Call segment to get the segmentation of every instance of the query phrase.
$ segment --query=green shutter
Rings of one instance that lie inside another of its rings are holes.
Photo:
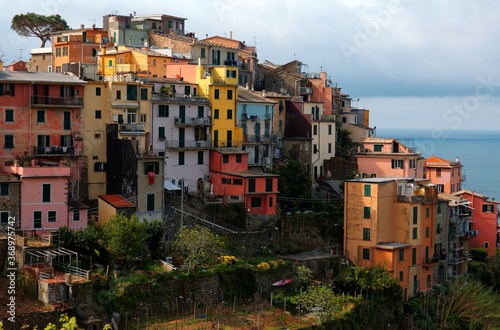
[[[51,185],[49,184],[43,184],[42,187],[42,202],[50,202],[51,200]]]
[[[418,207],[413,207],[413,224],[417,224],[418,220]]]
[[[71,112],[67,111],[65,111],[64,114],[64,130],[70,130],[71,128]]]
[[[248,184],[249,184],[248,187],[248,192],[255,192],[255,179],[251,178],[253,179],[249,179]]]
[[[153,193],[149,194],[147,194],[147,211],[154,211],[155,209],[155,194]]]
[[[370,212],[371,214],[370,210],[371,211],[370,207],[365,206],[364,209],[364,218],[366,219],[370,219]]]
[[[371,185],[364,185],[364,196],[371,196]]]
[[[273,190],[273,179],[271,178],[266,178],[266,192],[272,192]]]

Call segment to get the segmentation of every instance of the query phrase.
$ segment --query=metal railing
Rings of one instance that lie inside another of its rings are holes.
[[[176,149],[203,149],[210,148],[211,146],[211,141],[205,140],[167,140],[166,143],[166,148],[169,149],[175,148]]]
[[[82,97],[62,97],[50,96],[36,95],[31,96],[31,104],[36,105],[65,106],[83,106],[84,101]]]
[[[230,224],[224,222],[218,219],[205,215],[204,214],[202,218],[194,214],[186,212],[187,211],[182,212],[181,210],[174,207],[174,211],[178,213],[183,213],[184,217],[188,217],[201,224],[212,229],[228,233],[241,233],[245,231],[237,227]]]
[[[140,124],[132,123],[130,124],[120,124],[119,127],[120,132],[145,132],[145,124]]]
[[[174,117],[174,122],[176,126],[187,126],[191,125],[196,126],[208,126],[212,125],[210,118],[211,117]]]
[[[41,146],[34,146],[36,147],[32,147],[32,154],[35,155],[73,155],[74,153],[74,147],[49,146],[45,147]]]

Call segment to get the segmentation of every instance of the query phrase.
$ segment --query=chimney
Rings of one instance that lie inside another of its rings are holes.
[[[80,28],[80,29],[84,29],[85,28],[83,23],[82,25],[81,23]]]
[[[249,90],[249,85],[250,84],[246,83],[245,88],[247,90]]]
[[[455,160],[458,164],[459,162],[459,158],[457,155]]]
[[[229,38],[230,39],[232,39],[232,31],[230,31]]]
[[[266,90],[262,90],[262,96],[265,97],[266,97]]]

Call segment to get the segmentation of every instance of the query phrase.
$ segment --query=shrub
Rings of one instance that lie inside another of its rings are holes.
[[[268,263],[270,267],[274,269],[278,268],[278,262],[274,260],[270,260]]]
[[[262,262],[258,264],[257,267],[258,270],[265,271],[270,270],[270,266],[268,262]]]
[[[488,252],[484,249],[480,248],[474,248],[470,250],[471,255],[473,259],[473,260],[481,262],[486,262],[488,256]]]
[[[234,256],[221,256],[217,258],[217,262],[221,264],[228,265],[232,265],[237,263],[238,259]]]

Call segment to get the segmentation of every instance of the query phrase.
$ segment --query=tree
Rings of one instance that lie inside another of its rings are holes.
[[[152,259],[156,259],[161,242],[164,235],[164,230],[162,222],[159,220],[154,220],[152,221],[148,221],[144,223],[145,229],[145,242],[149,250]]]
[[[41,47],[45,47],[45,43],[50,39],[52,33],[58,31],[69,30],[70,28],[65,20],[58,14],[48,16],[34,13],[28,13],[26,14],[20,14],[13,16],[11,24],[11,29],[22,36],[29,37],[38,37],[41,41]]]
[[[297,198],[307,198],[311,196],[311,187],[312,189],[311,175],[307,171],[305,166],[296,160],[289,160],[287,163],[276,167],[274,171],[275,173],[280,175],[279,182],[280,197]],[[289,202],[287,204],[293,207],[297,203]]]
[[[176,239],[174,243],[174,248],[185,256],[185,261],[187,265],[187,271],[188,273],[200,266],[210,258],[213,256],[222,254],[224,249],[224,244],[218,235],[213,234],[208,228],[196,225],[192,228],[190,228],[183,226],[176,235]]]
[[[376,265],[378,266],[368,268],[361,266],[345,268],[336,280],[336,287],[338,287],[349,292],[356,293],[364,292],[381,293],[391,294],[395,297],[401,298],[402,294],[402,290],[397,279],[390,274],[390,272],[381,265]]]
[[[352,159],[353,152],[355,151],[356,145],[353,141],[351,136],[351,132],[348,130],[344,129],[340,129],[339,134],[337,138],[339,146],[336,151],[336,156],[341,158],[347,161],[351,161]]]
[[[136,216],[134,215],[129,218],[122,214],[118,214],[111,217],[104,227],[104,232],[105,244],[111,254],[119,264],[125,265],[132,260],[136,259],[142,255],[146,236],[144,224],[140,222]]]

